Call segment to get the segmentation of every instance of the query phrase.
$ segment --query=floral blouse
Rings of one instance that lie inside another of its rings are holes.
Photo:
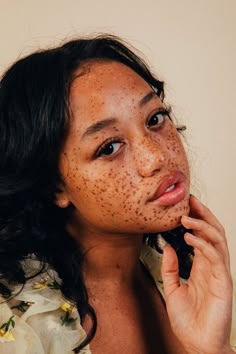
[[[58,287],[57,276],[53,270],[48,272],[35,278],[28,282],[22,291],[16,289],[16,295],[13,300],[6,302],[0,297],[0,354],[73,354],[73,348],[77,347],[83,340],[86,334],[81,325],[80,317],[76,308],[64,299]],[[140,259],[153,278],[160,293],[164,296],[160,270],[161,260],[161,255],[147,245],[143,245],[140,257]],[[230,341],[233,350],[236,351],[236,309],[234,308],[233,313],[232,331]],[[38,269],[39,265],[38,261],[30,260],[30,269]],[[88,345],[79,354],[92,354]],[[234,294],[234,307],[236,301],[236,294]]]

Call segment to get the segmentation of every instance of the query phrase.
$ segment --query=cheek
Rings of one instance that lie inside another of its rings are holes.
[[[121,167],[119,168],[119,172],[112,168],[106,171],[96,166],[87,169],[82,167],[79,172],[78,166],[71,164],[67,176],[66,185],[67,183],[67,189],[70,195],[72,203],[79,209],[84,209],[84,206],[97,208],[100,213],[100,210],[106,211],[111,210],[114,206],[119,205],[125,200],[129,199],[132,193],[130,188],[134,189],[130,174]]]
[[[180,137],[178,132],[176,130],[174,126],[173,128],[168,135],[167,140],[167,148],[170,155],[170,168],[173,169],[181,167],[183,172],[188,178],[189,174],[189,166],[186,153]]]
[[[109,222],[109,220],[113,220],[116,224],[118,219],[120,224],[123,222],[127,224],[132,220],[140,216],[140,212],[142,201],[140,191],[137,187],[135,176],[124,167],[120,165],[119,172],[113,168],[106,172],[103,171],[99,178],[92,178],[91,173],[87,175],[87,179],[89,182],[83,184],[86,190],[82,191],[82,203],[78,202],[78,208],[81,212],[82,207],[84,211],[83,213],[85,217],[98,221],[99,220],[104,224]],[[87,203],[88,208],[95,210],[96,208],[96,216],[86,214],[84,207]],[[88,198],[86,201],[86,194]]]

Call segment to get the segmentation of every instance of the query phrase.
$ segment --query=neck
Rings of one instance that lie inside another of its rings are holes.
[[[98,243],[98,241],[87,251],[84,266],[84,271],[87,278],[103,281],[123,284],[135,280],[138,274],[140,267],[139,259],[142,242],[142,237],[134,235],[128,236],[121,235],[119,236],[110,236],[110,240],[104,239]]]
[[[107,234],[91,231],[84,233],[80,231],[78,236],[75,230],[70,228],[69,232],[78,240],[82,249],[84,254],[83,265],[83,273],[86,284],[88,288],[90,287],[116,289],[127,287],[132,287],[143,275],[142,267],[139,260],[142,244],[143,235],[141,234],[136,235],[132,234]]]

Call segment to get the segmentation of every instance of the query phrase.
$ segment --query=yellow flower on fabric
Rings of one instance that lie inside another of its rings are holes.
[[[34,283],[32,286],[33,289],[42,289],[49,288],[53,290],[59,290],[60,288],[60,287],[59,283],[55,280],[54,280],[50,282],[50,277],[48,276],[44,276],[46,277],[42,277],[39,282]]]
[[[15,327],[15,321],[13,320],[14,316],[11,316],[8,321],[2,324],[0,328],[0,343],[10,342],[15,340],[14,337],[10,331],[10,327],[11,329]]]
[[[60,306],[60,309],[64,311],[65,313],[65,315],[60,318],[61,320],[61,325],[64,326],[64,325],[67,326],[73,323],[77,319],[75,316],[75,318],[71,316],[75,310],[75,306],[74,306],[69,303],[66,302]]]
[[[15,339],[12,333],[9,331],[0,330],[0,343],[11,342],[11,341],[15,341]]]
[[[35,284],[34,286],[33,284],[33,289],[43,289],[47,288],[47,284]]]
[[[48,287],[49,280],[49,276],[44,276],[46,277],[43,277],[39,280],[41,281],[36,283],[31,287],[34,289],[44,289]]]
[[[74,308],[72,305],[66,302],[63,304],[62,304],[60,308],[64,311],[67,312],[72,312]]]

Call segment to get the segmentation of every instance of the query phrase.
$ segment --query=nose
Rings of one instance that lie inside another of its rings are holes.
[[[145,177],[149,177],[161,171],[166,164],[168,160],[168,156],[165,142],[161,140],[156,140],[150,139],[143,139],[138,145],[135,150],[135,157],[134,157],[137,169],[140,176]]]

